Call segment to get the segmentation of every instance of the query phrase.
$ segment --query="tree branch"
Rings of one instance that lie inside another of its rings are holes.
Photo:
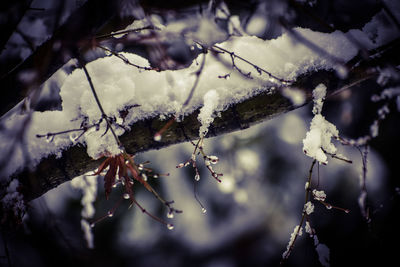
[[[339,79],[334,71],[319,71],[305,74],[290,86],[301,90],[306,94],[306,103],[312,100],[312,91],[318,84],[323,83],[328,87],[328,95],[333,95],[344,90],[361,86],[364,82],[376,79],[379,73],[376,69],[390,64],[396,66],[400,64],[400,56],[397,52],[400,46],[400,38],[391,43],[370,53],[372,55],[368,61],[356,57],[348,63],[349,73],[346,79]],[[100,163],[88,157],[85,147],[75,146],[64,151],[61,158],[57,158],[53,155],[45,159],[33,170],[26,170],[16,176],[22,185],[24,197],[29,201],[42,195],[51,189],[78,176],[95,169]],[[240,103],[234,104],[221,113],[221,117],[216,117],[207,137],[215,136],[230,132],[247,128],[254,124],[267,120],[296,108],[288,99],[282,96],[279,89],[271,93],[261,93]],[[197,110],[182,121],[173,123],[164,133],[161,142],[154,141],[154,134],[165,125],[166,121],[162,121],[155,117],[135,123],[129,131],[122,135],[120,139],[128,153],[133,154],[153,149],[160,149],[170,145],[187,141],[187,139],[199,139],[198,135],[200,124],[197,119],[199,110]]]

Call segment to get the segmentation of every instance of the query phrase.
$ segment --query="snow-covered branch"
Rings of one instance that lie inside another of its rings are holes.
[[[72,146],[56,156],[52,155],[42,160],[34,170],[27,170],[17,175],[22,184],[23,192],[27,200],[33,199],[43,194],[49,190],[75,177],[94,169],[99,165],[99,161],[94,160],[87,155],[86,148],[80,146]],[[297,107],[283,95],[279,89],[272,92],[262,91],[247,100],[232,105],[216,117],[208,132],[207,138],[233,131],[240,130],[288,111],[292,110]],[[132,154],[153,149],[159,149],[176,143],[188,141],[187,137],[193,140],[199,138],[199,130],[201,125],[198,120],[199,108],[181,121],[175,122],[164,132],[163,137],[159,142],[154,140],[154,134],[165,125],[166,121],[157,116],[138,121],[129,130],[119,137],[127,151]],[[400,45],[400,41],[396,40],[374,53],[381,55],[366,62],[360,61],[348,74],[347,79],[340,79],[334,71],[321,70],[307,73],[298,78],[291,87],[302,91],[306,96],[306,104],[312,100],[312,89],[322,82],[328,87],[327,97],[341,91],[356,87],[367,80],[377,78],[379,74],[372,71],[371,66],[378,66],[389,61],[395,64],[399,64],[398,59],[394,56]],[[354,58],[353,62],[358,62],[358,58]]]

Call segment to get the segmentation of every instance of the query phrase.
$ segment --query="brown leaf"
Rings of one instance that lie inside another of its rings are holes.
[[[111,157],[107,157],[100,165],[97,170],[93,175],[98,175],[105,169],[109,166],[110,162],[112,159]]]

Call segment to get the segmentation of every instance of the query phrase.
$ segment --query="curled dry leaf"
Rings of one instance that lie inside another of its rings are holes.
[[[126,154],[120,154],[113,156],[106,156],[106,158],[100,165],[97,170],[93,175],[98,175],[108,168],[108,169],[104,178],[104,184],[106,199],[108,199],[113,187],[118,181],[118,179],[124,184],[125,190],[129,195],[131,200],[133,201],[133,190],[132,192],[133,179],[139,182],[149,191],[154,193],[154,189],[141,177],[140,172],[133,159],[133,156]]]

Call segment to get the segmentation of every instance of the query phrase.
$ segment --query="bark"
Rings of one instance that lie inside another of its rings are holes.
[[[16,176],[22,185],[22,190],[25,197],[29,201],[42,195],[51,189],[78,176],[95,169],[99,165],[101,160],[93,160],[87,155],[85,146],[74,146],[64,151],[61,158],[51,156],[42,160],[35,170],[26,170]],[[329,96],[350,88],[354,89],[361,86],[364,82],[376,79],[378,75],[375,67],[394,66],[400,65],[400,55],[396,52],[400,47],[400,38],[376,51],[370,51],[370,55],[380,55],[378,56],[370,56],[368,61],[357,57],[347,64],[353,66],[346,79],[340,79],[333,71],[319,71],[302,75],[291,87],[305,91],[307,98],[306,104],[311,100],[312,91],[318,84],[323,83],[328,87]],[[289,100],[282,96],[279,89],[272,93],[261,93],[240,103],[234,104],[221,113],[221,117],[217,117],[211,126],[207,137],[217,136],[222,134],[247,128],[252,125],[272,118],[295,108]],[[153,138],[154,134],[164,126],[167,121],[161,121],[156,117],[151,118],[135,123],[130,130],[120,137],[128,153],[133,154],[153,149],[159,149],[177,143],[188,141],[188,139],[197,139],[200,125],[197,119],[198,110],[179,122],[175,122],[163,135],[161,142],[156,142]]]

